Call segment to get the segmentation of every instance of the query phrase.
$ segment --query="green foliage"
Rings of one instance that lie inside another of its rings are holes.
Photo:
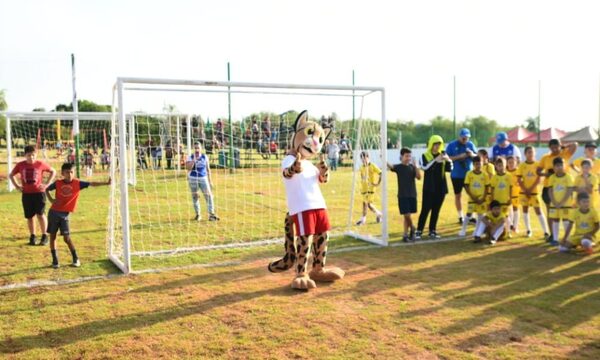
[[[537,133],[538,131],[538,118],[536,117],[528,117],[525,121],[525,128],[531,132],[533,132]]]
[[[112,110],[111,105],[100,105],[88,100],[78,100],[78,112],[111,112]],[[68,112],[74,111],[72,104],[59,104],[55,106],[55,111]]]

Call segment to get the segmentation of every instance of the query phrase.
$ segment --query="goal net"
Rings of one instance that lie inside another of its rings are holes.
[[[336,171],[332,170],[330,182],[321,186],[328,208],[333,236],[345,234],[380,245],[387,245],[387,219],[367,216],[366,225],[355,225],[363,213],[359,161],[361,151],[369,152],[371,161],[382,170],[381,183],[373,197],[376,206],[383,214],[387,214],[386,167],[386,138],[384,89],[377,87],[327,86],[152,79],[138,78],[118,78],[113,93],[115,111],[111,127],[111,156],[118,160],[111,163],[112,178],[107,238],[109,257],[123,272],[146,271],[156,267],[173,267],[184,264],[211,261],[211,250],[232,251],[282,243],[287,206],[281,171],[281,165],[297,114],[306,108],[311,119],[332,128],[328,141],[334,143],[342,150]],[[210,169],[210,188],[190,183],[185,165],[187,158],[196,152],[195,145],[199,143]],[[349,237],[339,237],[332,241],[344,241]],[[193,190],[197,191],[198,199],[193,198]]]
[[[65,161],[79,165],[80,175],[84,180],[91,180],[95,178],[107,178],[109,167],[109,152],[111,117],[111,113],[79,113],[78,118],[80,122],[78,144],[73,132],[73,122],[75,118],[75,114],[71,112],[5,112],[6,123],[7,173],[9,173],[17,162],[24,160],[24,148],[28,145],[34,146],[37,152],[38,159],[43,160],[58,170]],[[12,182],[8,181],[8,191],[13,191]]]

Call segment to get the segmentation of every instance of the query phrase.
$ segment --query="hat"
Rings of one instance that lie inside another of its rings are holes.
[[[469,129],[465,128],[462,128],[459,133],[459,136],[462,137],[471,137],[471,133]]]
[[[586,143],[584,147],[587,148],[597,148],[597,144],[592,142],[587,142],[589,143]]]
[[[506,132],[498,132],[496,136],[496,143],[499,144],[504,142],[508,140],[508,136]]]

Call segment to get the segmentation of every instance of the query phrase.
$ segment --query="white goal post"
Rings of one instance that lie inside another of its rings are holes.
[[[337,229],[339,235],[344,234],[382,246],[388,245],[388,229],[387,216],[367,230],[353,226],[352,213],[357,211],[354,193],[358,185],[356,176],[360,151],[370,151],[372,159],[382,170],[380,192],[382,213],[388,214],[388,182],[386,173],[387,155],[387,124],[385,110],[385,91],[384,87],[289,84],[118,77],[113,89],[113,110],[111,126],[111,158],[119,160],[111,162],[111,173],[116,181],[111,184],[108,231],[107,238],[109,259],[125,273],[135,272],[132,263],[132,256],[176,254],[182,252],[264,245],[282,241],[283,233],[282,224],[279,237],[266,230],[263,238],[256,234],[263,226],[259,224],[256,231],[248,230],[248,224],[232,225],[227,217],[216,223],[191,224],[189,210],[182,210],[177,206],[190,194],[185,186],[186,171],[168,172],[165,168],[140,164],[138,155],[140,146],[164,148],[163,122],[157,119],[161,116],[176,117],[177,132],[176,137],[178,152],[180,138],[185,138],[185,150],[189,153],[192,146],[190,115],[172,114],[133,113],[135,105],[128,109],[130,92],[155,92],[187,94],[222,94],[229,97],[233,94],[245,95],[324,96],[346,97],[360,102],[369,96],[380,104],[376,119],[371,121],[371,141],[378,141],[377,145],[372,148],[361,147],[360,135],[348,158],[352,165],[347,171],[352,177],[352,194],[341,192],[335,196],[346,196],[350,206],[339,211],[350,211],[346,225]],[[256,176],[256,171],[241,169],[229,164],[225,158],[225,166],[213,175],[219,184],[216,191],[223,191],[249,183],[250,176]],[[260,209],[241,206],[236,197],[239,193],[232,191],[216,200],[222,208],[241,218],[260,214]],[[265,216],[275,218],[267,220],[282,223],[280,202],[265,204]],[[249,190],[245,195],[266,197],[264,192]],[[148,136],[137,134],[136,126],[145,126]],[[180,133],[180,124],[185,124],[186,135]],[[274,181],[282,183],[280,176],[274,175]],[[171,193],[163,194],[161,189],[170,189]],[[281,173],[272,165],[274,174]],[[221,165],[221,150],[218,154]],[[310,103],[306,107],[311,113]]]

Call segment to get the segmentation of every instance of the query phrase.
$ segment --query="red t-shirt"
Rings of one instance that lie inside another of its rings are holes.
[[[88,187],[91,184],[77,179],[72,179],[68,184],[63,180],[58,180],[47,188],[49,191],[56,190],[55,195],[55,200],[50,209],[61,212],[74,212],[76,208],[78,198],[81,189]]]
[[[21,183],[23,188],[23,193],[41,193],[45,190],[42,184],[43,176],[43,172],[51,172],[51,167],[43,161],[37,160],[30,164],[26,161],[22,161],[16,164],[16,165],[11,172],[11,175],[15,175],[20,174]]]

